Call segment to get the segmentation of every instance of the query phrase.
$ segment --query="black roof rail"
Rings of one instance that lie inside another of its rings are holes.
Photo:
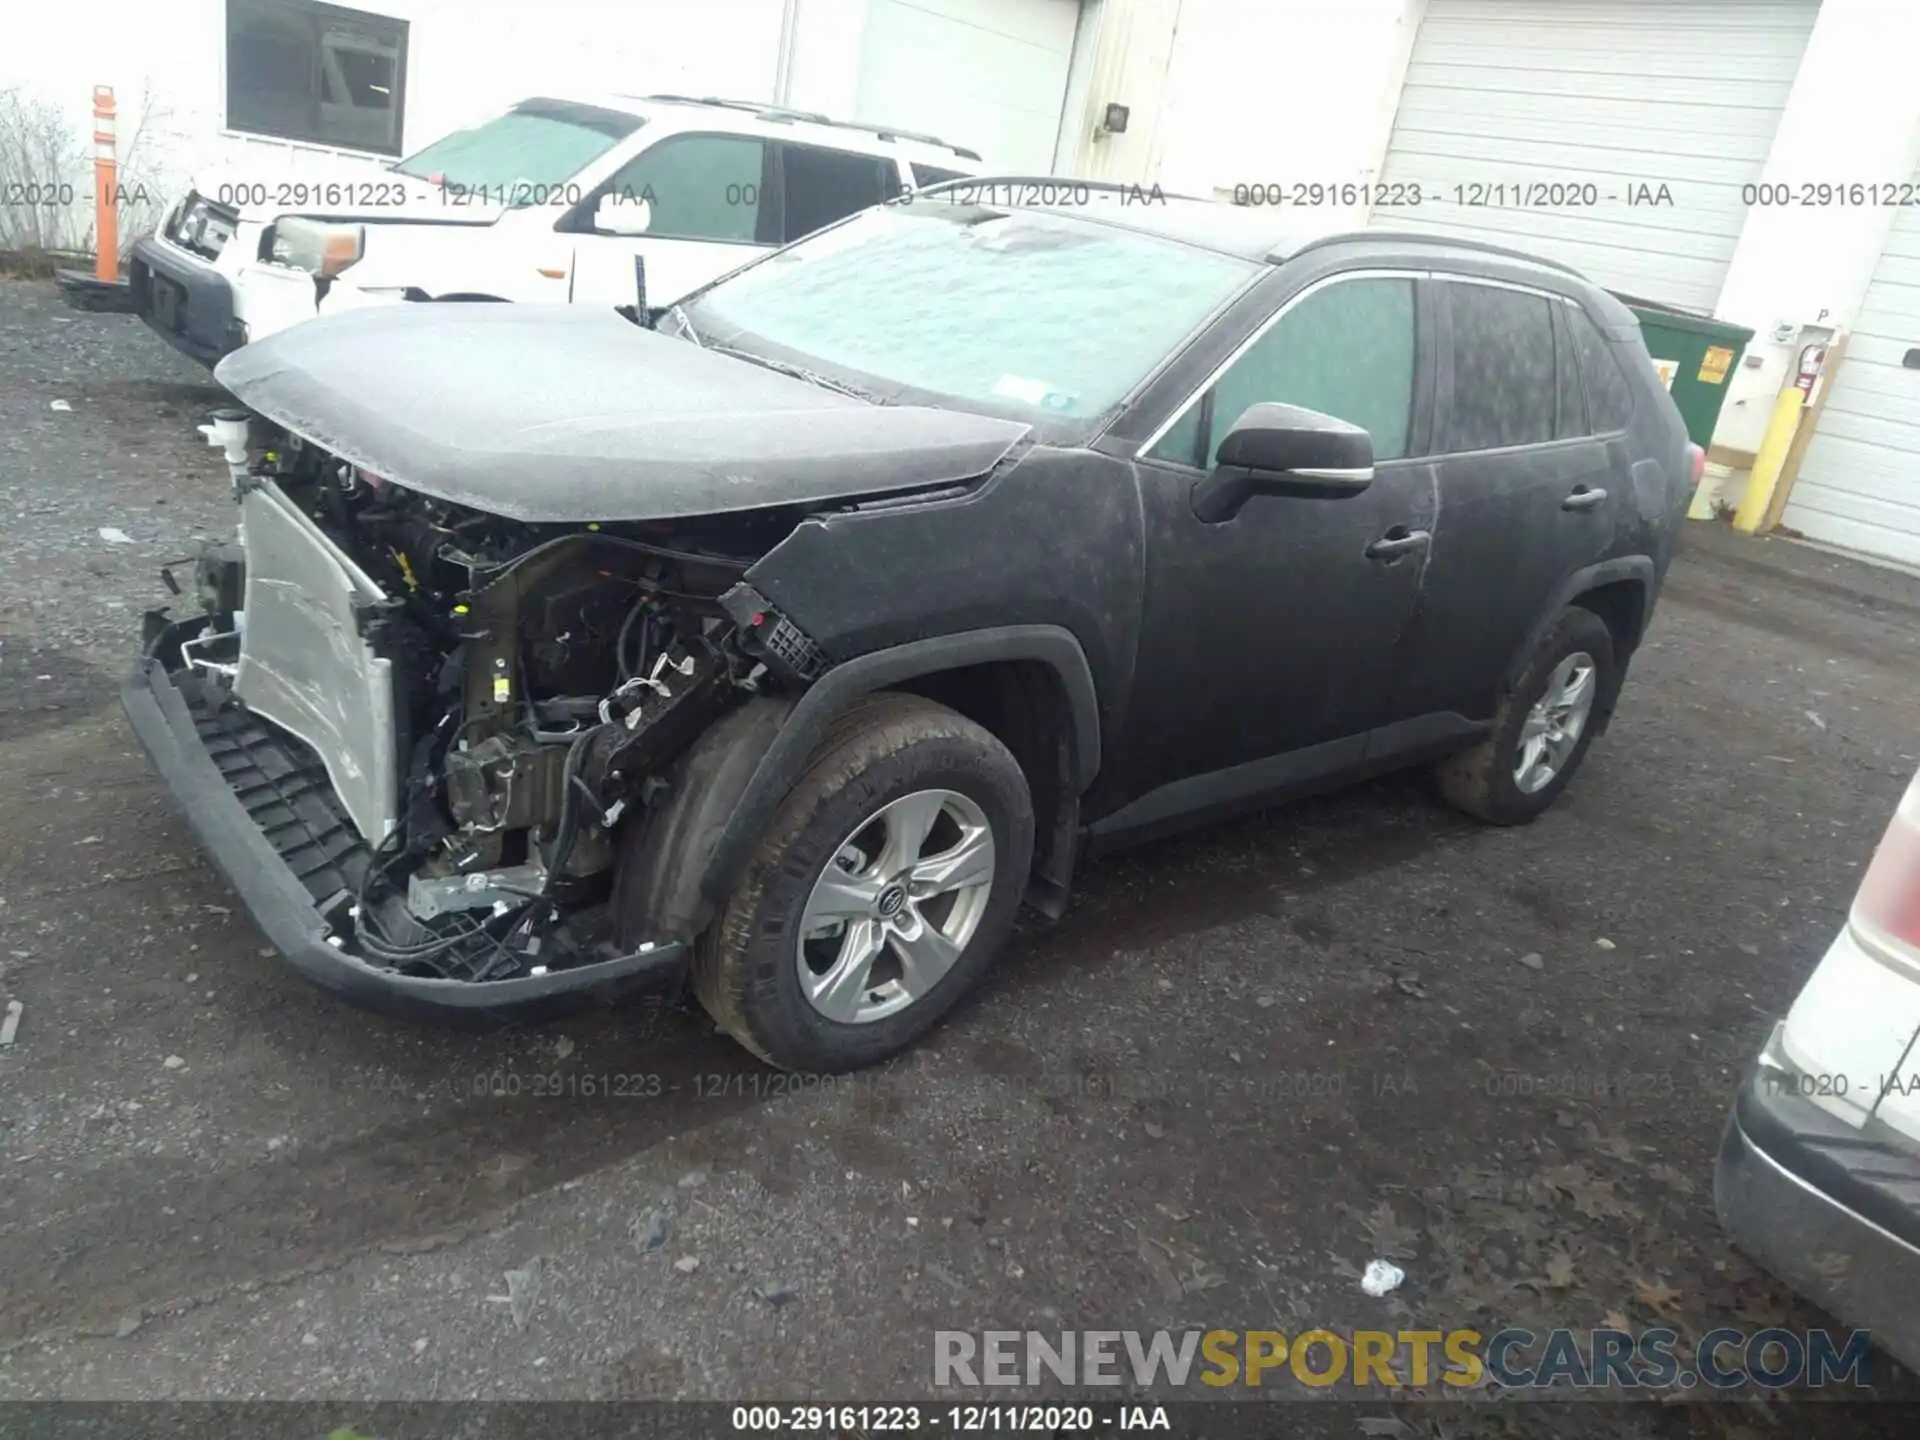
[[[1571,265],[1536,254],[1488,242],[1466,239],[1433,232],[1367,229],[1341,232],[1314,238],[1296,249],[1283,252],[1277,251],[1269,258],[1275,262],[1286,261],[1318,248],[1355,241],[1425,244],[1444,246],[1524,261],[1591,283],[1583,273]]]
[[[1086,188],[1091,190],[1126,192],[1155,189],[1151,184],[1144,186],[1134,182],[1089,179],[1060,175],[982,173],[920,187],[915,194],[926,194],[957,187],[966,188],[1025,185]],[[1159,189],[1157,195],[1158,199],[1192,201],[1209,204],[1219,204],[1213,198]]]
[[[835,119],[822,113],[805,111],[759,102],[711,96],[699,97],[677,94],[651,94],[637,98],[659,102],[713,106],[744,111],[777,123],[801,122],[864,132],[885,141],[906,140],[946,149],[964,158],[977,161],[981,158],[978,152],[951,144],[936,136],[887,126]]]

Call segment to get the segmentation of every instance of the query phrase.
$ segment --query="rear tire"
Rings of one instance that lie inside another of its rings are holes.
[[[1434,771],[1442,794],[1453,806],[1489,823],[1511,825],[1529,822],[1552,805],[1579,766],[1594,736],[1594,726],[1618,679],[1611,631],[1594,612],[1569,606],[1550,627],[1500,701],[1492,731],[1475,746],[1441,762]]]
[[[949,709],[917,696],[888,693],[864,698],[837,719],[777,811],[724,910],[696,949],[692,970],[693,991],[717,1024],[759,1057],[783,1069],[830,1073],[872,1065],[918,1040],[980,979],[1010,933],[1031,863],[1034,820],[1029,788],[1015,758],[990,731]]]

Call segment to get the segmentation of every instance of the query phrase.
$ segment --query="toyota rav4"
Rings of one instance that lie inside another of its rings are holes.
[[[878,206],[661,309],[414,305],[327,317],[245,349],[217,372],[253,415],[208,427],[228,446],[242,534],[201,559],[193,618],[154,613],[124,703],[152,759],[267,935],[310,977],[341,990],[431,1007],[496,1009],[687,980],[721,1026],[777,1066],[829,1071],[871,1063],[916,1039],[980,979],[1025,904],[1057,916],[1085,856],[1387,768],[1430,763],[1451,802],[1495,824],[1529,821],[1561,794],[1611,715],[1654,606],[1699,462],[1625,307],[1560,265],[1426,234],[1288,238],[1262,212],[1094,187],[1085,206],[985,204],[973,185]]]

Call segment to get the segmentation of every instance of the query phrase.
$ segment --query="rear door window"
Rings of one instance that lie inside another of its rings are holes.
[[[1216,380],[1209,393],[1194,402],[1149,453],[1153,457],[1208,468],[1225,436],[1248,407],[1261,402],[1279,402],[1315,410],[1367,429],[1378,462],[1406,457],[1412,412],[1415,366],[1414,288],[1411,279],[1370,277],[1337,281],[1300,298]]]
[[[891,162],[879,157],[797,144],[786,144],[781,147],[784,172],[784,241],[790,242],[891,197],[897,191],[897,175]]]
[[[1584,381],[1592,430],[1596,433],[1607,433],[1624,429],[1630,421],[1633,406],[1632,392],[1614,350],[1583,309],[1569,308],[1567,319]]]
[[[1442,418],[1443,450],[1453,453],[1543,443],[1553,439],[1556,432],[1556,384],[1551,301],[1538,294],[1464,281],[1452,281],[1444,286],[1451,308],[1452,399]]]
[[[1572,307],[1557,303],[1552,306],[1554,318],[1554,332],[1556,397],[1555,438],[1572,438],[1590,435],[1579,364],[1573,349],[1569,322]]]
[[[911,166],[916,186],[921,188],[969,179],[969,173],[916,163]]]

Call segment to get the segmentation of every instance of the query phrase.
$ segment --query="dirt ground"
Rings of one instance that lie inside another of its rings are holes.
[[[1062,924],[1025,931],[989,985],[907,1063],[831,1087],[795,1086],[746,1060],[690,1007],[640,1005],[534,1029],[454,1033],[371,1017],[313,990],[270,955],[136,751],[115,698],[161,566],[233,523],[219,463],[191,429],[220,392],[129,318],[69,313],[45,284],[0,282],[0,997],[24,1003],[16,1044],[0,1052],[0,1398],[926,1398],[935,1329],[1595,1327],[1608,1317],[1681,1331],[1829,1323],[1760,1274],[1721,1237],[1710,1204],[1711,1167],[1731,1088],[1841,922],[1860,871],[1920,755],[1920,582],[1792,545],[1693,526],[1614,725],[1556,810],[1525,830],[1486,830],[1439,806],[1420,776],[1398,777],[1098,864]],[[1552,1406],[1560,1432],[1671,1435],[1840,1435],[1838,1410],[1748,1397],[1681,1416],[1655,1405]],[[1407,1281],[1383,1300],[1361,1293],[1359,1271],[1376,1256],[1403,1266]],[[516,1318],[503,1275],[538,1262],[538,1295]],[[1916,1387],[1882,1361],[1877,1397],[1910,1402]],[[1453,1433],[1506,1433],[1467,1404]]]

